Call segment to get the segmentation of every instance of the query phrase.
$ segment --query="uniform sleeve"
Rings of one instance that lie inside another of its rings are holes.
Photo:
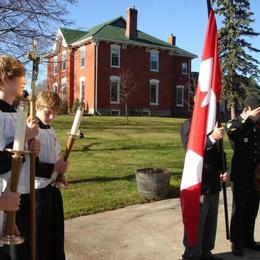
[[[250,118],[245,119],[247,120],[242,120],[242,118],[238,118],[228,121],[227,126],[226,124],[226,129],[228,136],[232,141],[236,141],[242,138],[255,126],[255,122]]]
[[[205,146],[205,149],[209,149],[216,145],[216,140],[214,143],[212,139],[211,141],[210,135],[211,134],[207,135]]]
[[[36,177],[48,178],[49,180],[52,176],[52,174],[54,170],[54,164],[52,163],[47,163],[41,162],[39,161],[39,157],[36,157]]]
[[[186,120],[181,127],[181,131],[180,133],[183,146],[186,151],[188,143],[188,142],[190,130],[191,124],[191,120]],[[205,149],[209,149],[215,145],[217,143],[213,143],[210,138],[208,134],[207,136],[205,145]]]
[[[180,133],[181,137],[181,139],[183,146],[184,150],[188,149],[187,148],[189,136],[190,130],[191,121],[189,120],[187,120],[182,124]]]
[[[226,154],[224,151],[223,153],[224,153],[222,158],[222,156],[220,153],[219,167],[219,170],[224,172],[228,170],[227,163]],[[223,159],[223,163],[222,161]]]

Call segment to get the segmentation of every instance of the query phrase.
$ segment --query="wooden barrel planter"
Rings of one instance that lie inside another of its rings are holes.
[[[157,200],[165,198],[168,195],[171,176],[171,173],[169,169],[151,168],[146,168],[144,169],[138,169],[136,172],[137,189],[140,194],[148,200]]]

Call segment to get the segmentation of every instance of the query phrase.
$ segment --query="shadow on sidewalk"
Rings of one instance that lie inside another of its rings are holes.
[[[234,255],[230,252],[227,252],[215,254],[215,256],[220,257],[224,260],[259,260],[260,258],[260,252],[258,252],[250,250],[242,250],[244,251],[244,255],[243,257],[239,257]]]

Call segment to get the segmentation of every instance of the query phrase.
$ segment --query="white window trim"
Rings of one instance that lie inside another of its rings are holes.
[[[55,75],[59,74],[58,73],[57,74],[58,70],[57,68],[57,72],[55,72],[55,68],[57,67],[58,69],[58,58],[57,54],[55,57],[54,55],[53,62],[54,65],[53,70],[53,74]]]
[[[149,79],[150,93],[150,105],[159,105],[159,85],[160,81],[156,79],[151,79],[150,81]],[[151,86],[152,84],[156,85],[156,102],[154,103],[151,102]]]
[[[184,107],[184,86],[182,85],[177,85],[176,88],[176,107]],[[177,91],[178,89],[182,89],[182,104],[179,104],[177,103],[178,99]]]
[[[111,109],[110,111],[110,115],[113,116],[120,116],[121,115],[121,111],[118,109]],[[118,115],[112,115],[113,110],[114,112],[118,112]]]
[[[115,68],[120,68],[121,64],[120,59],[121,61],[121,50],[120,52],[121,46],[116,44],[111,44],[110,47],[110,67]],[[113,50],[119,50],[118,61],[118,65],[112,65],[112,56]]]
[[[81,46],[83,47],[80,47],[80,68],[84,68],[85,67],[86,59],[86,53],[85,46]],[[81,61],[82,57],[81,55],[84,50],[84,66],[81,65]]]
[[[186,62],[182,62],[182,68],[181,66],[182,74],[183,75],[187,75],[188,73],[188,63]],[[186,64],[186,72],[183,72],[183,64]]]
[[[67,55],[66,50],[62,51],[62,60],[61,58],[62,62],[61,66],[62,64],[61,68],[62,66],[62,71],[66,71],[67,63],[66,65]],[[63,69],[63,62],[65,62],[65,69]],[[65,60],[63,60],[63,58],[65,55]]]
[[[159,51],[154,49],[150,50],[150,61],[149,65],[150,67],[150,71],[155,72],[159,72]],[[153,54],[157,54],[157,69],[152,69],[151,66],[151,55]]]
[[[84,103],[85,99],[85,95],[82,99],[82,82],[84,82],[85,84],[85,89],[84,93],[86,90],[86,84],[85,78],[83,75],[81,78],[80,76],[79,83],[80,81],[79,94],[79,101],[82,102],[83,101]]]
[[[120,104],[120,77],[118,76],[110,76],[110,104]],[[118,84],[117,92],[118,100],[116,101],[111,101],[111,82],[117,82]]]

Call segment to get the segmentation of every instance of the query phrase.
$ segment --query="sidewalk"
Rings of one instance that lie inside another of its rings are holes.
[[[172,199],[158,202],[140,205],[136,205],[112,211],[72,219],[65,222],[65,227],[66,231],[65,238],[65,243],[67,260],[175,260],[180,259],[183,252],[182,240],[183,232],[183,227],[179,199]],[[249,250],[245,252],[245,257],[234,257],[230,252],[230,242],[225,239],[225,232],[223,203],[221,198],[220,205],[218,227],[216,245],[214,252],[226,260],[260,260],[260,254]],[[258,218],[256,229],[256,240],[260,242],[260,221]],[[231,201],[232,195],[228,189],[229,210],[231,210]]]

